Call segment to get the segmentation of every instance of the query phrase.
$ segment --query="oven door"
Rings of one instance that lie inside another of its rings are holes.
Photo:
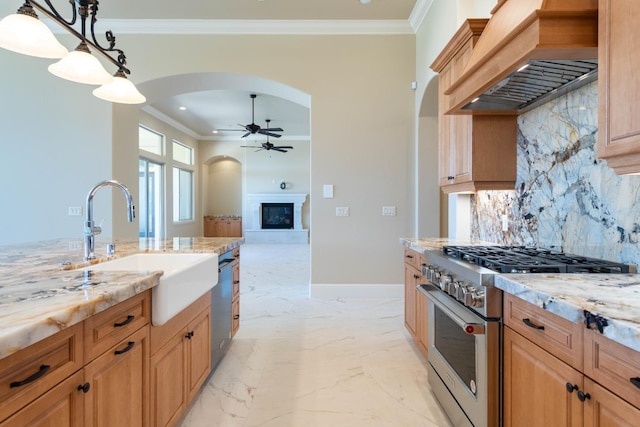
[[[499,388],[500,321],[489,321],[471,311],[433,285],[421,285],[417,288],[428,297],[429,303],[428,326],[428,360],[431,368],[436,375],[429,375],[429,382],[434,393],[455,425],[472,425],[476,427],[491,427],[499,425],[499,407],[500,397]]]

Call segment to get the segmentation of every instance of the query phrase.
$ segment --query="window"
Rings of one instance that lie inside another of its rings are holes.
[[[162,214],[163,210],[163,165],[151,161],[140,157],[139,162],[139,201],[138,206],[139,236],[147,238],[159,237],[163,237],[163,218]]]
[[[139,149],[161,156],[164,155],[164,135],[161,134],[143,126],[139,126]]]
[[[173,143],[173,160],[179,162],[183,163],[187,165],[193,165],[193,150],[192,148],[174,140]]]
[[[193,171],[173,166],[173,212],[174,222],[193,220]]]

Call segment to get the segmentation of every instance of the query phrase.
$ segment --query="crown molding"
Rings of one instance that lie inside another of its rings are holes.
[[[411,26],[414,33],[416,33],[422,24],[429,10],[432,5],[434,0],[417,0],[413,10],[409,18],[409,23]]]
[[[213,20],[179,19],[99,19],[100,28],[107,28],[118,34],[209,35],[207,34],[230,35],[411,35],[416,34],[408,21],[404,20]],[[56,33],[63,33],[67,32],[61,27],[49,21],[48,26]]]

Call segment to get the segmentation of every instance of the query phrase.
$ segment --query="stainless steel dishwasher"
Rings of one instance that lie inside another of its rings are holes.
[[[213,372],[224,355],[231,342],[232,316],[231,312],[232,294],[232,276],[233,266],[239,261],[233,257],[232,251],[228,251],[219,257],[219,280],[217,285],[213,287],[211,295],[211,365]]]

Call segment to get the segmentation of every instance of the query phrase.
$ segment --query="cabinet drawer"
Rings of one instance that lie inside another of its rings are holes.
[[[417,252],[407,248],[405,248],[404,251],[404,255],[405,263],[410,265],[414,267],[418,270],[421,270],[421,265],[423,261],[423,259],[422,255]]]
[[[512,295],[504,293],[504,323],[525,337],[576,369],[582,371],[583,361],[583,325],[569,321]]]
[[[4,419],[47,391],[83,366],[82,322],[63,330],[56,334],[0,360],[0,420]]]
[[[635,406],[640,408],[640,353],[615,342],[592,330],[585,330],[584,335],[584,374],[603,385]]]
[[[239,299],[234,299],[232,302],[232,310],[231,308],[232,314],[232,338],[236,334],[239,329],[240,325],[240,306]]]
[[[86,364],[110,348],[114,346],[126,337],[150,322],[150,291],[146,291],[114,306],[85,320],[84,325],[84,338],[85,358]]]

